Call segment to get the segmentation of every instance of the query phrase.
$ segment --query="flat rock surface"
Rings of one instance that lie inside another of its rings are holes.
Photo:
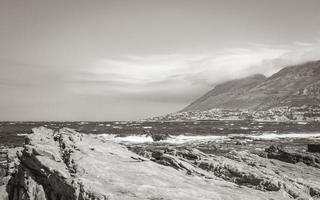
[[[169,199],[198,200],[219,199],[223,200],[234,199],[269,199],[291,199],[284,190],[274,191],[262,191],[247,187],[243,187],[231,182],[214,176],[210,178],[192,175],[187,175],[185,171],[166,166],[160,165],[136,154],[130,151],[125,147],[92,135],[83,135],[68,129],[63,129],[55,133],[51,129],[40,128],[35,130],[33,134],[29,135],[24,149],[19,158],[21,162],[18,167],[18,171],[11,179],[9,184],[11,199],[116,199],[121,199],[125,200],[132,199],[148,199],[152,200]],[[21,185],[23,189],[16,189]],[[18,175],[23,173],[23,177]]]

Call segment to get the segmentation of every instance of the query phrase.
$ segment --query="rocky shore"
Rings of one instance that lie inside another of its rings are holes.
[[[172,199],[197,200],[260,199],[270,200],[283,199],[320,199],[320,174],[319,165],[320,157],[318,153],[300,152],[293,152],[280,146],[274,146],[267,149],[262,153],[254,153],[247,150],[231,151],[222,154],[202,151],[201,149],[191,145],[172,146],[164,144],[139,144],[126,146],[109,141],[97,135],[88,135],[79,133],[69,129],[61,129],[57,131],[44,128],[38,128],[26,137],[24,148],[11,150],[8,154],[9,163],[7,175],[0,183],[0,199],[7,200],[96,200],[116,199],[125,200],[131,199],[166,200]],[[210,149],[220,149],[218,145]]]

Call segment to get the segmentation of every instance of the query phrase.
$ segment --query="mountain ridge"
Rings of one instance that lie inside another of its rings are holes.
[[[264,110],[281,106],[301,106],[306,104],[309,105],[319,105],[320,101],[320,60],[294,65],[285,67],[268,78],[261,74],[256,74],[243,78],[232,80],[219,84],[202,96],[180,111],[180,112],[199,111],[204,111],[212,109],[230,109],[232,110],[245,109],[254,111],[259,110]]]

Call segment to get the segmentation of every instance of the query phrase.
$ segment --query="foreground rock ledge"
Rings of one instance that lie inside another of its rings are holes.
[[[8,184],[7,189],[9,200],[77,200],[102,200],[111,199],[128,200],[133,199],[166,200],[170,199],[175,200],[179,199],[184,200],[216,200],[242,199],[246,200],[253,199],[290,199],[286,192],[282,190],[274,192],[265,192],[246,187],[240,187],[233,183],[214,177],[208,178],[186,175],[186,173],[167,166],[160,165],[140,156],[128,151],[126,147],[104,140],[96,136],[81,134],[69,129],[62,129],[56,133],[49,129],[43,128],[34,129],[34,133],[28,136],[23,151],[17,153],[20,161],[16,162],[16,167]]]

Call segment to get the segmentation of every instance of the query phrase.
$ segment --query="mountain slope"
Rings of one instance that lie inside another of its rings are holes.
[[[262,110],[282,106],[320,105],[320,60],[298,65],[286,67],[268,78],[267,78],[262,75],[255,75],[245,78],[231,81],[218,85],[212,90],[182,110],[182,112],[189,111],[202,111],[215,108],[228,109],[237,109]]]
[[[246,102],[240,102],[236,100],[239,96],[241,96],[249,90],[257,85],[267,79],[266,77],[260,74],[255,75],[244,78],[230,81],[218,85],[212,90],[207,93],[181,111],[197,111],[208,110],[214,108],[236,108],[243,105]]]

